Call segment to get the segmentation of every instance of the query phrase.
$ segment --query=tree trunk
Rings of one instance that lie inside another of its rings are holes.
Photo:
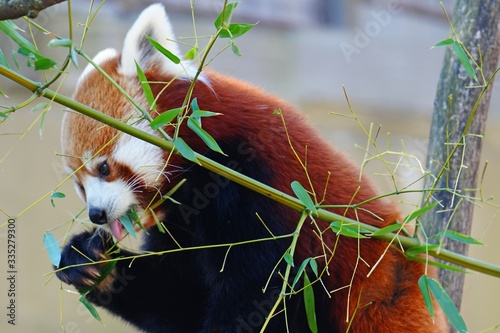
[[[31,18],[36,18],[39,12],[55,4],[65,1],[66,0],[0,0],[0,20],[15,19],[19,18],[23,16],[27,16]]]
[[[484,88],[469,88],[478,85],[468,74],[454,53],[452,47],[447,48],[435,100],[428,152],[427,168],[434,177],[430,176],[426,178],[424,187],[448,188],[454,191],[433,191],[430,202],[439,201],[440,205],[424,216],[421,222],[427,236],[434,236],[441,230],[452,230],[466,234],[470,233],[474,205],[469,200],[461,200],[463,196],[477,197],[477,175],[479,166],[483,135],[485,128],[492,87],[488,87],[478,106],[477,111],[473,114],[474,107]],[[500,17],[500,1],[493,0],[477,1],[457,0],[453,16],[453,23],[455,30],[465,47],[479,64],[479,47],[483,63],[484,77],[488,80],[495,71],[499,54],[498,24]],[[460,309],[463,288],[464,274],[441,270],[439,276],[441,283],[452,298],[456,306]],[[468,248],[466,244],[446,239],[446,248],[462,254],[468,254]],[[485,84],[477,71],[480,84]],[[457,148],[455,153],[450,157],[453,148]],[[443,169],[442,177],[435,181]]]

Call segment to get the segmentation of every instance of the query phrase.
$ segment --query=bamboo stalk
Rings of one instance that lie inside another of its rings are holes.
[[[46,88],[40,91],[41,84],[28,79],[0,64],[0,74],[27,88],[37,94],[65,106],[125,133],[169,151],[175,150],[173,143],[141,130],[75,101],[63,95]],[[198,160],[203,167],[252,190],[300,212],[306,209],[303,203],[298,199],[253,179],[227,167],[213,161],[202,155],[195,153]],[[500,267],[486,262],[471,258],[443,249],[429,249],[428,255],[489,275],[500,277]],[[317,218],[328,222],[339,221],[355,225],[359,224],[361,228],[374,232],[380,229],[370,225],[350,219],[323,209],[317,209]],[[406,249],[413,247],[424,245],[418,238],[407,237],[390,233],[375,237],[383,240],[390,241],[396,239]],[[219,246],[228,246],[226,243]],[[188,247],[181,250],[189,250]],[[157,253],[144,255],[156,255]]]

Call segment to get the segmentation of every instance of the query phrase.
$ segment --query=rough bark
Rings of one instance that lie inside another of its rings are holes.
[[[39,12],[53,5],[54,5],[62,2],[66,0],[0,0],[0,20],[15,19],[19,18],[23,16],[27,16],[31,18],[35,18],[38,16]]]
[[[436,95],[428,151],[427,169],[436,177],[444,167],[445,171],[437,184],[438,188],[456,188],[462,195],[474,197],[478,196],[478,191],[474,190],[478,187],[478,172],[482,143],[482,135],[485,130],[488,108],[489,108],[492,85],[487,89],[474,115],[472,111],[483,89],[469,87],[478,85],[467,73],[449,46],[446,53]],[[482,54],[484,77],[488,80],[496,69],[499,52],[499,37],[500,1],[492,0],[481,1],[457,0],[453,16],[453,24],[458,35],[473,57],[479,62],[478,44]],[[451,192],[443,191],[432,192],[433,200],[441,202],[435,210],[425,215],[421,221],[428,236],[432,236],[447,228],[466,234],[470,233],[474,205],[466,200],[462,200]],[[459,309],[463,292],[464,274],[441,270],[439,276],[442,284]],[[446,249],[464,254],[468,254],[468,245],[446,239]],[[428,188],[435,184],[435,178],[428,177],[424,186]],[[447,165],[448,156],[456,144],[458,149]],[[472,122],[467,126],[471,114]]]

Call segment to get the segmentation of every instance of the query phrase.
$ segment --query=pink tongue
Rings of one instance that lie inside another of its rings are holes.
[[[122,225],[120,221],[119,220],[115,220],[110,223],[110,231],[117,241],[120,241],[122,238]]]

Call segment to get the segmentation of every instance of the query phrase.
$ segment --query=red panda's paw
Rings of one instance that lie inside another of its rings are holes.
[[[95,229],[74,236],[67,244],[62,251],[59,270],[56,274],[60,280],[77,288],[94,287],[104,278],[103,273],[105,264],[101,262],[111,256],[107,253],[114,245],[111,235],[101,230]]]

